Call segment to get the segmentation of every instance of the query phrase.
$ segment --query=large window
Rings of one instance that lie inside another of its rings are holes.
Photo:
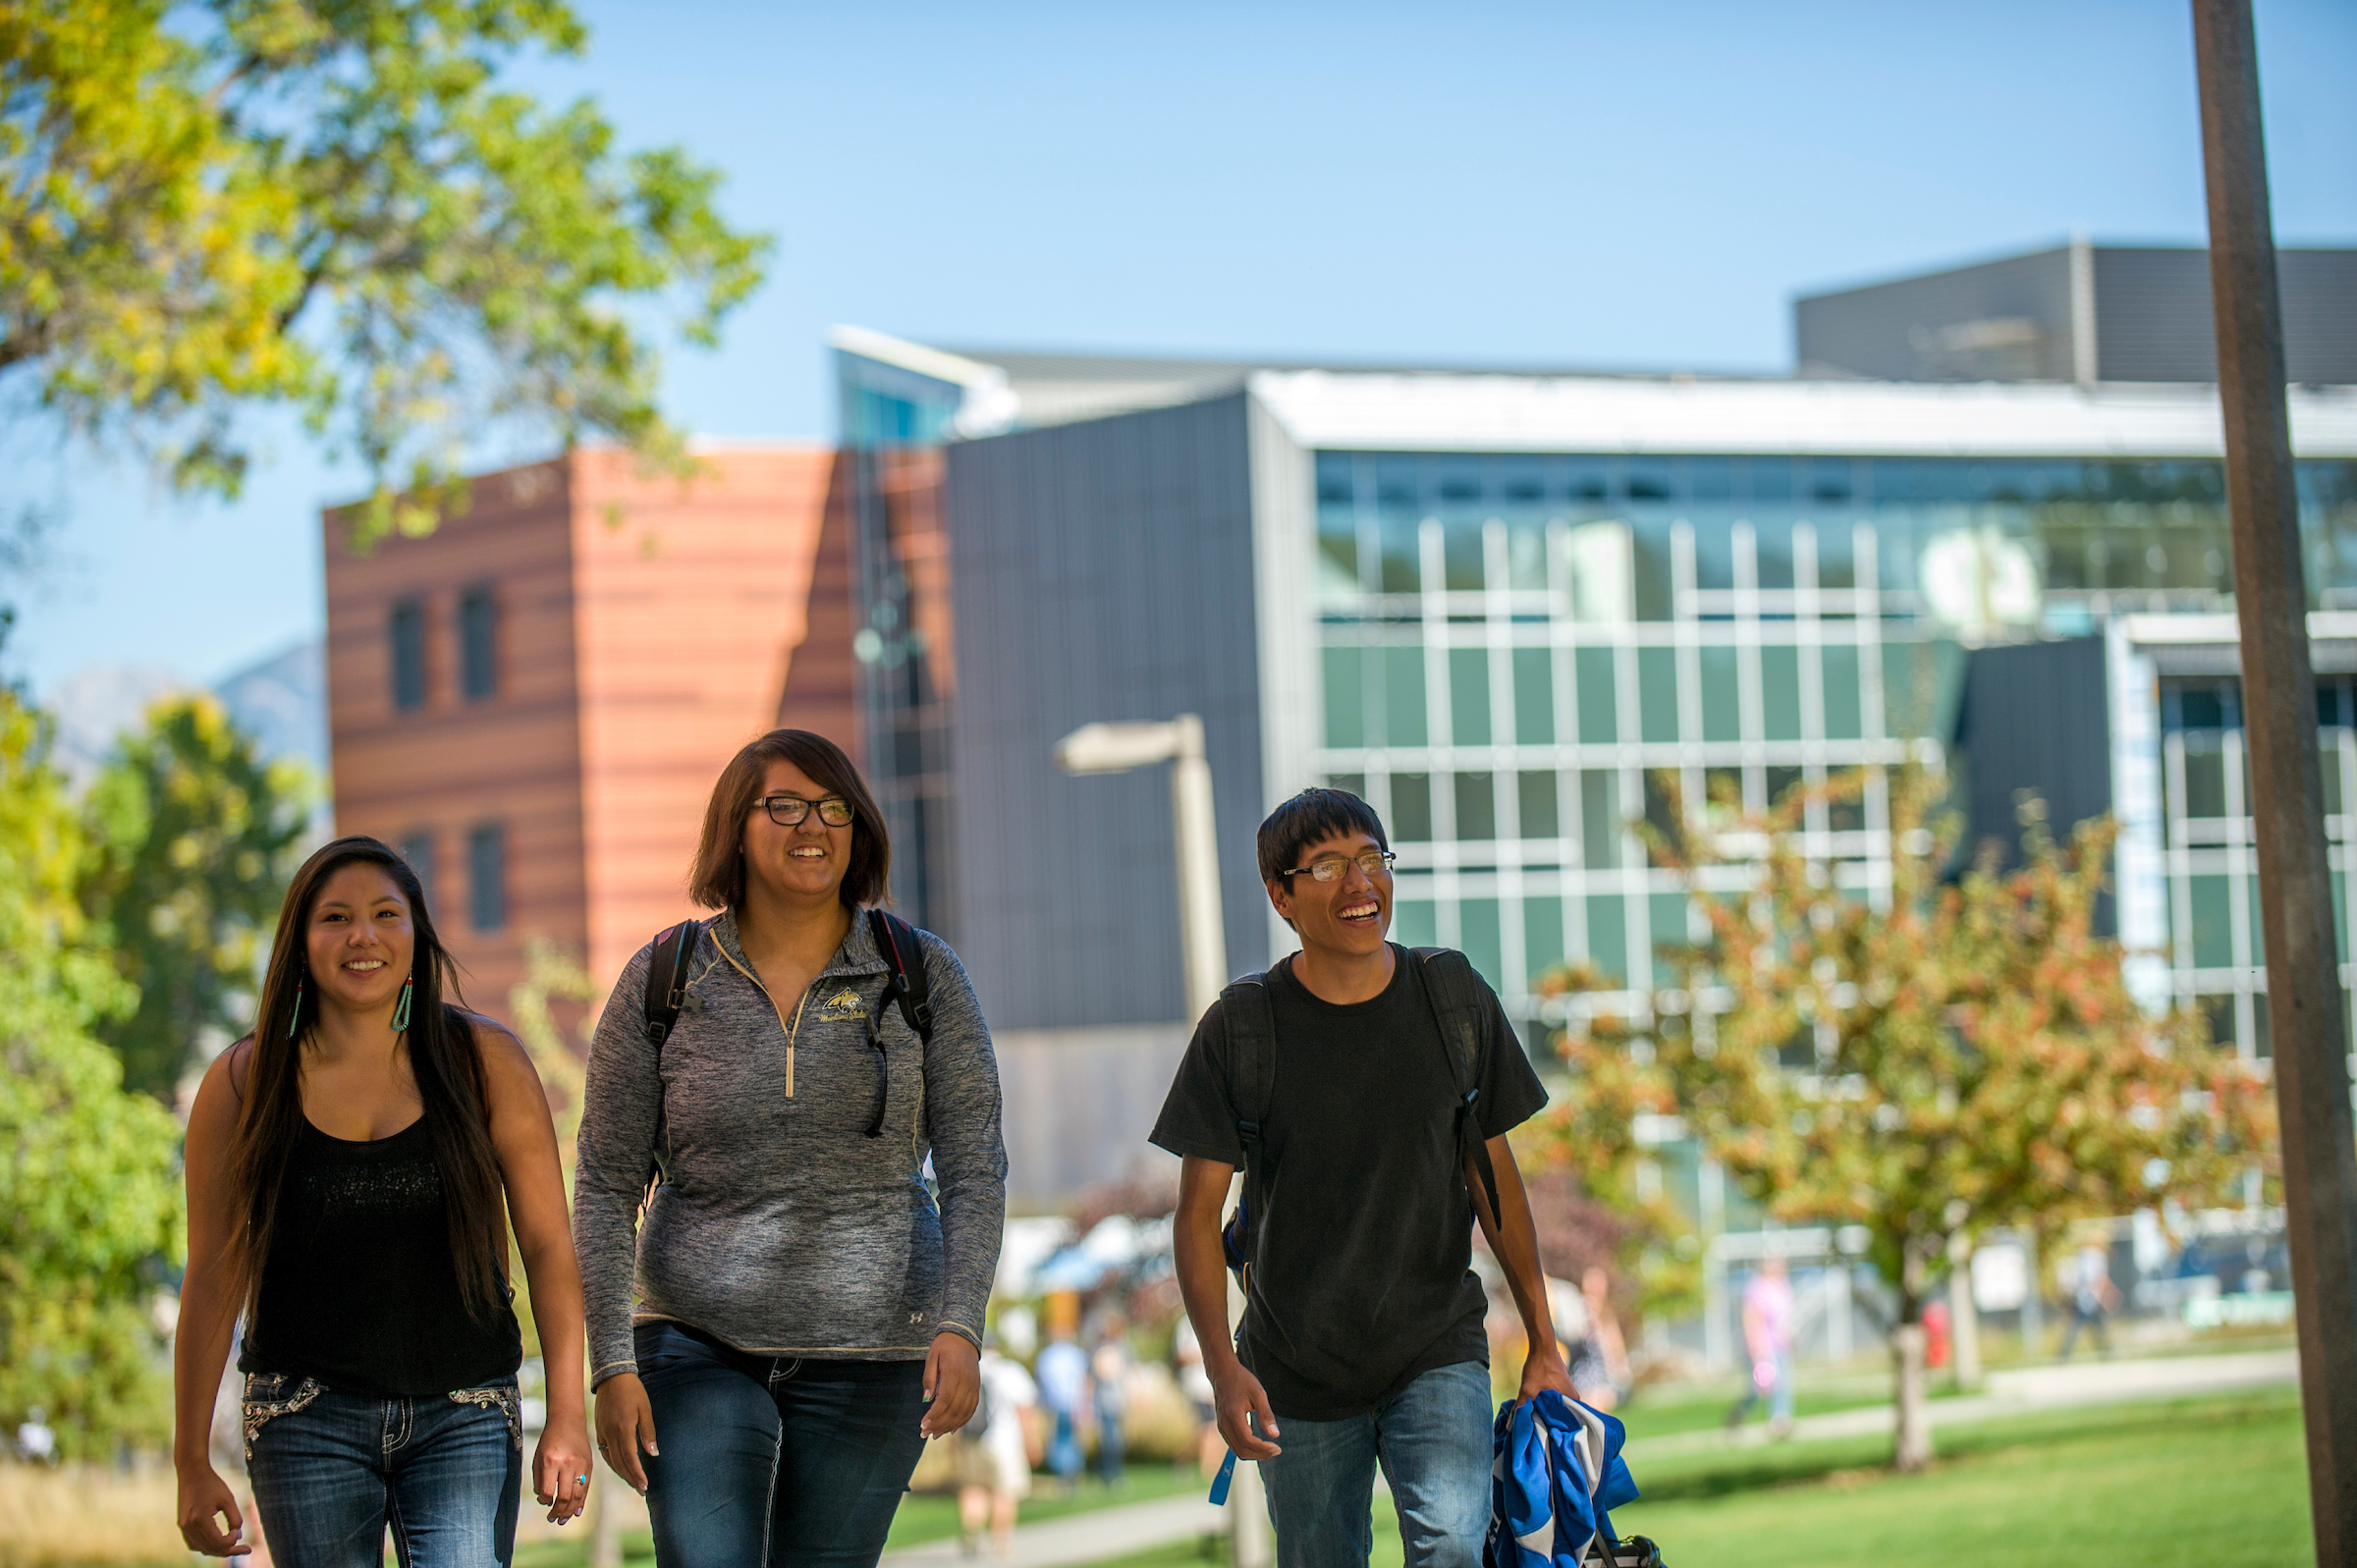
[[[498,602],[490,584],[479,584],[466,590],[460,599],[459,616],[460,656],[463,696],[470,702],[495,697],[498,687]]]
[[[508,923],[507,843],[504,825],[490,822],[471,829],[468,836],[468,894],[470,923],[476,932],[502,931]]]
[[[417,709],[425,703],[427,691],[426,651],[423,603],[417,599],[399,601],[392,606],[389,622],[389,652],[392,699],[395,709],[404,711]]]
[[[2231,676],[2164,678],[2160,693],[2162,800],[2171,971],[2177,998],[2196,1002],[2207,1015],[2217,1044],[2250,1058],[2272,1055],[2267,1007],[2263,918],[2239,681]],[[2318,678],[2319,749],[2335,930],[2344,985],[2357,976],[2349,967],[2350,889],[2352,819],[2345,811],[2344,780],[2357,776],[2357,685],[2341,675]]]

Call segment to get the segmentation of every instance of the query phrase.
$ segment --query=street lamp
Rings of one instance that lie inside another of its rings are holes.
[[[1198,1019],[1220,996],[1228,977],[1212,793],[1201,720],[1196,714],[1184,714],[1166,722],[1092,723],[1074,730],[1056,745],[1053,755],[1064,772],[1077,776],[1124,773],[1164,761],[1173,762],[1171,784],[1186,1003],[1189,1020]],[[1232,1561],[1235,1568],[1266,1568],[1272,1558],[1265,1502],[1257,1465],[1239,1465],[1230,1493]],[[1243,1302],[1232,1277],[1229,1284],[1231,1321],[1242,1311]]]
[[[1187,1019],[1198,1019],[1218,998],[1228,979],[1223,911],[1218,871],[1211,780],[1205,756],[1203,726],[1198,716],[1185,713],[1168,722],[1088,724],[1069,733],[1053,748],[1056,760],[1066,773],[1077,776],[1124,773],[1167,760],[1173,763],[1171,783]]]

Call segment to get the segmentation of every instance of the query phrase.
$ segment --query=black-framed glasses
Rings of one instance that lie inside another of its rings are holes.
[[[765,809],[773,823],[786,827],[799,826],[815,805],[822,824],[832,827],[850,826],[854,821],[854,811],[850,801],[839,795],[829,795],[814,802],[793,794],[778,794],[761,798],[754,803]]]
[[[1338,856],[1323,858],[1309,865],[1295,868],[1283,874],[1288,877],[1307,874],[1317,883],[1330,884],[1341,880],[1353,863],[1371,880],[1379,876],[1389,876],[1397,856],[1391,851],[1369,850],[1347,859]]]

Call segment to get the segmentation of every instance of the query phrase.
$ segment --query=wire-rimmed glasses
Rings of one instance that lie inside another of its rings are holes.
[[[1330,884],[1342,879],[1354,864],[1370,879],[1389,875],[1397,857],[1390,851],[1369,849],[1353,857],[1331,856],[1284,873],[1288,878],[1306,874],[1319,884]]]
[[[831,827],[850,826],[854,819],[854,811],[850,801],[839,795],[828,795],[814,802],[793,794],[777,794],[760,798],[753,803],[765,809],[772,822],[782,827],[795,827],[802,823],[815,805],[822,824]]]

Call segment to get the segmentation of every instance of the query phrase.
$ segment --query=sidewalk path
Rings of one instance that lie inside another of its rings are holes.
[[[1994,1373],[1983,1394],[1929,1402],[1935,1427],[1997,1419],[2046,1410],[2156,1399],[2193,1397],[2296,1381],[2297,1353],[2281,1351],[2074,1363]],[[1211,1506],[1198,1491],[1182,1495],[1104,1508],[1016,1529],[1012,1564],[1016,1568],[1072,1568],[1207,1535],[1227,1533],[1228,1511]],[[1766,1444],[1765,1424],[1754,1423],[1731,1434],[1716,1430],[1630,1440],[1626,1452],[1630,1460]],[[1794,1425],[1794,1439],[1832,1438],[1888,1433],[1894,1418],[1891,1405],[1880,1405],[1803,1418]],[[953,1538],[884,1553],[883,1568],[977,1568],[1000,1559],[965,1557]]]
[[[2297,1352],[2285,1350],[2119,1361],[2093,1361],[2002,1371],[1989,1375],[1984,1394],[1930,1400],[1929,1413],[1934,1428],[2005,1418],[2047,1410],[2159,1399],[2186,1398],[2297,1381]],[[1629,1460],[1767,1444],[1770,1439],[1764,1423],[1750,1423],[1732,1433],[1711,1430],[1651,1438],[1632,1437],[1625,1451]],[[1791,1439],[1834,1438],[1888,1433],[1895,1421],[1893,1407],[1886,1404],[1800,1418],[1793,1427]]]
[[[1229,1527],[1227,1509],[1212,1506],[1199,1491],[1181,1495],[1103,1508],[1015,1529],[1014,1555],[1006,1559],[964,1556],[956,1538],[886,1552],[881,1559],[883,1568],[966,1568],[1005,1562],[1018,1568],[1067,1568],[1141,1551],[1205,1535],[1224,1535]]]

